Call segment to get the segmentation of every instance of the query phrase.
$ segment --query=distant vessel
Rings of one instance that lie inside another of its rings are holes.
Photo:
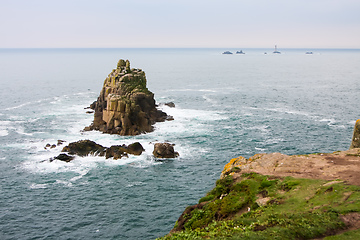
[[[277,50],[277,45],[275,45],[275,49],[273,53],[277,54],[281,54],[281,52]]]
[[[222,53],[224,54],[233,54],[233,53],[229,51],[225,51],[225,52]]]
[[[313,52],[309,51],[311,52],[307,52],[304,54],[313,54]]]
[[[241,50],[239,51],[237,51],[236,54],[246,54]]]

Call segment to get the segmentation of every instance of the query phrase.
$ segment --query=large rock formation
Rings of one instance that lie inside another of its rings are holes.
[[[353,135],[352,142],[350,148],[351,149],[356,148],[360,148],[360,119],[358,119],[355,124]]]
[[[63,148],[61,152],[67,152],[68,154],[63,153],[55,157],[50,159],[50,162],[57,160],[68,162],[72,161],[75,157],[75,155],[83,157],[91,155],[94,156],[105,156],[106,159],[110,158],[117,159],[121,159],[122,157],[126,157],[130,154],[135,155],[141,155],[145,150],[139,142],[133,143],[127,146],[125,144],[121,145],[114,145],[108,148],[94,142],[90,140],[79,140],[79,141],[71,143]]]
[[[105,80],[99,97],[91,106],[95,111],[94,116],[94,120],[91,126],[85,128],[84,130],[98,130],[107,133],[125,135],[136,135],[147,132],[153,131],[153,124],[156,122],[166,121],[167,114],[161,111],[156,109],[156,106],[153,93],[147,89],[145,73],[140,69],[130,69],[130,63],[127,59],[126,61],[120,59],[117,65],[117,68],[112,71]]]
[[[360,209],[359,205],[360,197],[360,148],[349,150],[330,153],[288,156],[280,153],[262,154],[257,154],[247,159],[243,157],[234,158],[225,166],[220,179],[216,181],[215,187],[199,200],[198,204],[187,207],[176,222],[174,227],[168,235],[160,239],[166,240],[179,239],[273,239],[274,235],[278,239],[322,239],[326,236],[346,232],[348,233],[333,239],[358,239],[358,232],[349,230],[360,229]]]

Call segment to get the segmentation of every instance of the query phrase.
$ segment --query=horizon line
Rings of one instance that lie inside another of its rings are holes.
[[[273,47],[242,47],[244,48],[238,47],[0,47],[0,49],[273,49]],[[359,48],[339,47],[282,47],[278,48],[281,49],[323,49],[354,50],[360,50],[360,46]]]

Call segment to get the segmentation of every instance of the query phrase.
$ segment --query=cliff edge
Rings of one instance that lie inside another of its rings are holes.
[[[281,153],[257,154],[249,158],[239,157],[232,159],[225,166],[215,187],[199,200],[198,204],[187,207],[175,224],[170,233],[161,239],[360,239],[360,147],[360,139],[359,135],[360,119],[356,123],[350,150],[330,153],[323,153],[289,156]]]
[[[117,68],[112,71],[105,80],[102,89],[98,98],[90,107],[95,110],[93,123],[84,129],[85,131],[94,130],[98,130],[106,133],[124,135],[136,135],[153,131],[153,123],[164,121],[168,118],[167,114],[157,109],[153,94],[146,86],[146,80],[145,73],[140,69],[130,68],[130,61],[121,59],[117,63]]]

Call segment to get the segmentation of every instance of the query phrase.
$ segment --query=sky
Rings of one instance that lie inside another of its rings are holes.
[[[0,0],[0,48],[222,48],[226,47],[247,48],[267,48],[276,44],[282,48],[360,48],[360,0],[180,0],[51,0]]]

